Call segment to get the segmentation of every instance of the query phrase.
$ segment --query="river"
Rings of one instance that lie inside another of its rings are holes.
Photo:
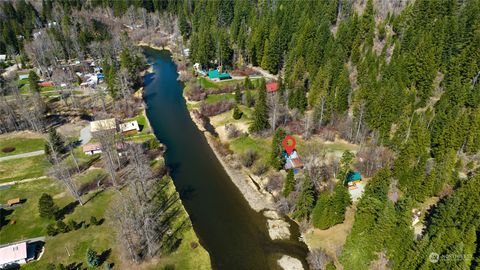
[[[276,261],[283,254],[298,258],[305,264],[305,258],[307,250],[305,245],[296,240],[284,241],[273,241],[269,238],[265,217],[251,209],[247,202],[237,188],[232,182],[208,144],[204,136],[197,128],[190,117],[185,101],[182,95],[183,88],[181,83],[177,81],[177,70],[168,51],[160,51],[145,47],[144,52],[149,63],[153,68],[153,73],[145,75],[145,102],[147,106],[147,116],[156,136],[167,148],[165,157],[167,166],[171,169],[171,175],[202,245],[206,248],[210,255],[213,269],[278,269]],[[298,226],[293,226],[293,235],[298,236]]]

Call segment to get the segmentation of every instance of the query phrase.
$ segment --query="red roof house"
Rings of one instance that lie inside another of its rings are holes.
[[[276,82],[270,82],[266,84],[267,93],[268,92],[276,92],[278,89],[278,83]]]
[[[44,87],[50,87],[54,86],[54,83],[51,81],[46,81],[38,83],[39,86]]]

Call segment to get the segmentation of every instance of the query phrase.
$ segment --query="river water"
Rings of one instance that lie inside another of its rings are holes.
[[[153,67],[153,73],[145,75],[145,102],[147,106],[147,115],[156,136],[167,148],[165,157],[167,165],[171,170],[171,175],[202,245],[206,248],[210,255],[213,269],[279,269],[275,261],[283,254],[298,258],[305,264],[305,258],[307,250],[305,245],[296,240],[284,241],[272,241],[268,235],[266,220],[262,214],[256,212],[251,208],[231,180],[210,148],[204,136],[197,128],[190,117],[182,94],[183,86],[176,80],[177,76],[176,67],[168,51],[160,51],[145,47],[144,52],[148,61]],[[298,237],[298,227],[293,224],[293,234]]]

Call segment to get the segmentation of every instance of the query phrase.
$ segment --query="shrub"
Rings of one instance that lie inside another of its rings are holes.
[[[227,133],[227,137],[230,139],[236,138],[240,136],[242,133],[235,125],[231,124],[227,124],[225,127]]]
[[[235,105],[234,109],[233,110],[233,119],[237,120],[241,118],[243,114],[243,112],[238,108],[239,107]]]
[[[196,249],[198,247],[198,243],[196,242],[191,242],[190,245],[191,249]]]
[[[254,174],[258,176],[262,175],[268,171],[268,165],[264,164],[266,163],[260,162],[262,163],[257,164],[255,168],[254,169]]]
[[[69,228],[62,220],[58,220],[56,224],[57,230],[57,232],[61,233],[65,233],[69,231]]]
[[[78,225],[74,220],[69,220],[68,223],[68,227],[70,231],[77,230],[79,226]]]
[[[257,152],[251,149],[249,149],[241,156],[242,165],[248,168],[252,166],[257,158],[258,158],[258,156]]]
[[[95,216],[91,216],[90,221],[91,224],[95,225],[99,225],[100,221],[98,220],[97,219]]]
[[[233,101],[223,100],[216,103],[211,104],[207,104],[203,103],[200,108],[200,110],[201,114],[208,117],[217,115],[228,111],[232,109],[234,105]]]
[[[14,151],[17,149],[14,147],[4,147],[2,150],[3,153],[9,153]]]
[[[50,236],[55,236],[58,232],[54,224],[49,224],[46,228],[47,235]]]
[[[151,138],[153,139],[149,140],[149,143],[148,148],[151,150],[156,149],[160,147],[160,143],[159,142],[156,138]]]

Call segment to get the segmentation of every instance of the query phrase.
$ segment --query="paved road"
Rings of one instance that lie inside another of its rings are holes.
[[[0,162],[3,161],[15,159],[27,157],[30,157],[40,155],[42,155],[46,152],[43,150],[37,150],[39,151],[34,151],[25,153],[8,156],[2,157],[0,157]]]
[[[82,129],[81,128],[80,134],[80,138],[81,144],[82,146],[86,144],[90,141],[92,137],[90,129],[90,125],[87,125],[87,126]]]

